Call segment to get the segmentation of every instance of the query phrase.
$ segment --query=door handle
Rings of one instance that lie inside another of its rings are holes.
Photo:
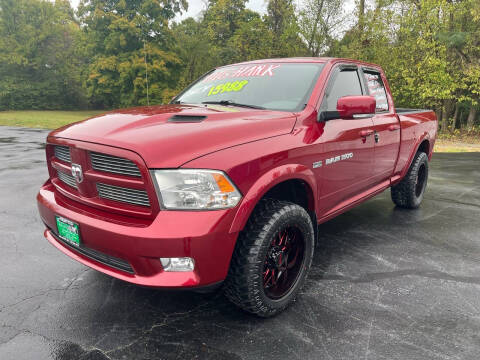
[[[364,138],[368,137],[369,136],[373,135],[374,131],[375,130],[369,129],[367,130],[361,130],[360,132],[360,136]]]
[[[389,131],[395,131],[400,130],[400,125],[396,124],[394,125],[390,125],[388,128]]]

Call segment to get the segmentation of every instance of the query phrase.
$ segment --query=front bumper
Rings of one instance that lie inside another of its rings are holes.
[[[57,193],[53,185],[48,180],[37,195],[38,206],[41,218],[47,227],[45,234],[46,239],[64,253],[85,265],[119,279],[145,286],[173,288],[186,287],[204,287],[223,281],[226,277],[238,233],[230,233],[230,227],[235,215],[236,209],[212,211],[160,211],[152,222],[144,219],[129,218],[86,207]],[[79,224],[82,248],[78,249],[61,241],[57,236],[56,219],[57,214]],[[159,257],[192,257],[195,261],[195,269],[190,272],[163,272]],[[114,266],[118,264],[126,266]]]

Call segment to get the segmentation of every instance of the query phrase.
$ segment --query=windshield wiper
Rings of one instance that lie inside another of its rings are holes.
[[[229,100],[221,100],[219,101],[205,101],[201,103],[204,104],[215,104],[229,106],[233,106],[249,108],[265,110],[265,107],[254,105],[237,103]]]

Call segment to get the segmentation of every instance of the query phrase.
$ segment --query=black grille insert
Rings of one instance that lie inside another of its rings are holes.
[[[66,241],[62,239],[55,233],[50,229],[55,239],[65,245],[70,249],[75,252],[77,252],[87,257],[99,262],[103,264],[119,270],[134,274],[134,270],[127,261],[114,257],[92,249],[83,246],[77,247],[72,245]]]

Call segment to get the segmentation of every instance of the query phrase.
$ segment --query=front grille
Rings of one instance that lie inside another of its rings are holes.
[[[47,155],[49,159],[49,171],[52,176],[52,183],[63,196],[93,207],[110,212],[141,218],[152,218],[159,209],[148,171],[140,157],[134,153],[126,150],[122,150],[110,156],[108,151],[119,151],[103,146],[104,150],[94,151],[99,147],[87,144],[83,147],[72,147],[54,144],[47,144]],[[76,177],[72,175],[72,164],[78,164],[83,171],[83,181],[78,183]],[[133,212],[131,206],[136,206]]]
[[[76,189],[78,188],[76,181],[72,175],[59,171],[57,171],[57,175],[60,181]]]
[[[143,206],[150,206],[150,202],[146,191],[116,186],[100,183],[96,184],[99,197],[120,202]]]
[[[66,146],[64,146],[56,145],[54,148],[54,154],[56,158],[65,162],[71,162],[70,148]]]
[[[60,242],[65,245],[73,251],[80,253],[85,256],[92,259],[111,267],[133,274],[134,274],[134,271],[130,264],[126,261],[103,253],[84,246],[77,247],[72,245],[66,241],[62,239],[55,233],[51,231],[56,240]]]
[[[130,160],[115,156],[98,153],[94,152],[90,152],[90,156],[92,167],[94,170],[112,173],[124,175],[126,176],[141,177],[140,171],[136,164]]]

